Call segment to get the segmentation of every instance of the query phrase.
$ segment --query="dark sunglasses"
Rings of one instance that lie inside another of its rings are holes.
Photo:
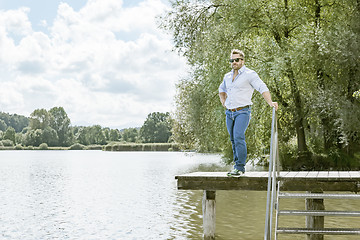
[[[228,60],[232,63],[235,61],[235,62],[239,62],[241,60],[245,60],[242,58],[237,58],[233,59]]]

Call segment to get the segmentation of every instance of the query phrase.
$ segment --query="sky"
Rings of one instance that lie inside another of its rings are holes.
[[[4,0],[0,0],[0,112],[23,115],[29,117],[34,110],[44,108],[48,110],[54,107],[63,107],[71,120],[72,126],[89,126],[98,124],[104,127],[116,128],[141,127],[148,115],[153,112],[172,112],[174,108],[175,83],[187,74],[186,60],[171,51],[173,47],[170,34],[159,29],[157,17],[169,8],[168,0]]]

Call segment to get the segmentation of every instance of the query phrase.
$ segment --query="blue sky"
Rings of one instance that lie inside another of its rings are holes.
[[[64,107],[74,125],[90,125],[99,124],[104,127],[121,128],[141,126],[149,113],[157,111],[164,112],[173,110],[173,99],[175,92],[175,83],[187,73],[185,60],[171,51],[173,47],[170,36],[157,28],[156,17],[170,7],[166,0],[61,0],[0,0],[0,92],[0,111],[28,116],[33,110],[41,108],[49,109],[56,106]]]

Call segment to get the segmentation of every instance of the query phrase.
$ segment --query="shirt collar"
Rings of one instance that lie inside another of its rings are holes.
[[[244,64],[238,71],[239,73],[240,74],[245,71],[246,67]],[[234,69],[232,69],[231,72],[234,73]]]

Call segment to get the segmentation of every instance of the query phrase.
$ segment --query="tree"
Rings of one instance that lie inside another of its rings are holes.
[[[122,140],[126,142],[136,142],[138,138],[139,134],[139,130],[136,128],[129,128],[122,130],[121,135]]]
[[[43,142],[42,139],[43,141],[42,135],[43,137],[43,130],[41,129],[32,130],[34,129],[31,130],[26,132],[24,139],[24,145],[31,146],[38,146]]]
[[[59,140],[57,132],[52,128],[48,126],[42,131],[41,142],[46,144],[51,147],[60,145],[59,144]],[[60,146],[65,146],[63,145],[62,145]]]
[[[171,135],[171,122],[170,115],[167,111],[167,113],[154,112],[154,113],[149,114],[143,125],[140,130],[140,135],[144,141],[144,142],[151,143],[163,143],[168,142],[169,138]]]
[[[46,109],[35,109],[30,115],[30,128],[33,130],[39,129],[43,130],[48,126],[50,125],[50,115]]]
[[[11,140],[14,144],[16,143],[15,140],[15,133],[16,133],[14,128],[10,127],[8,127],[4,134],[3,139],[6,140],[6,139]]]
[[[90,144],[98,144],[102,145],[106,144],[106,138],[102,128],[100,125],[95,125],[91,127],[90,128]]]
[[[97,144],[103,145],[107,143],[105,135],[103,130],[101,126],[99,125],[92,125],[94,126],[86,127],[79,127],[75,128],[74,135],[75,133],[75,140],[80,143],[84,145]]]
[[[63,107],[55,107],[49,110],[50,118],[49,126],[56,131],[58,138],[58,144],[61,146],[67,146],[71,145],[72,141],[71,142],[72,136],[70,125],[71,123],[69,118]]]
[[[184,140],[198,148],[218,147],[230,151],[225,128],[223,110],[218,100],[217,89],[224,75],[229,69],[225,63],[232,48],[240,48],[246,52],[246,65],[256,70],[269,87],[274,99],[280,103],[279,118],[279,132],[281,152],[287,152],[292,146],[293,139],[296,140],[296,149],[291,149],[292,153],[290,157],[293,161],[293,168],[304,167],[310,169],[323,167],[321,161],[316,165],[310,156],[319,157],[325,154],[329,157],[341,154],[356,158],[355,152],[359,150],[360,136],[359,132],[360,126],[360,103],[351,95],[360,88],[359,45],[360,28],[358,23],[360,19],[360,3],[356,0],[345,1],[319,0],[302,1],[274,0],[267,1],[259,0],[225,0],[199,1],[173,1],[171,10],[162,18],[161,27],[171,32],[175,43],[175,50],[187,58],[189,64],[192,68],[190,75],[178,83],[177,87],[174,138]],[[247,131],[249,152],[258,155],[268,148],[271,110],[264,104],[260,96],[255,94],[253,99],[252,120]],[[343,167],[335,164],[340,161],[333,160],[333,167]]]
[[[108,127],[106,127],[102,129],[104,135],[106,140],[109,140],[110,138],[110,128]]]
[[[109,140],[112,141],[118,141],[120,137],[120,131],[117,129],[111,129],[110,132]]]
[[[4,120],[0,119],[0,131],[6,131],[7,127],[7,126]]]
[[[16,132],[21,132],[23,128],[27,127],[29,123],[29,119],[27,117],[15,114],[11,114],[0,112],[0,129],[2,129],[5,122],[6,128],[2,131],[5,131],[8,125],[14,128]]]
[[[75,135],[75,140],[81,144],[85,145],[89,145],[90,143],[88,135],[88,128],[84,127],[78,127],[74,128],[76,129],[74,133]]]

